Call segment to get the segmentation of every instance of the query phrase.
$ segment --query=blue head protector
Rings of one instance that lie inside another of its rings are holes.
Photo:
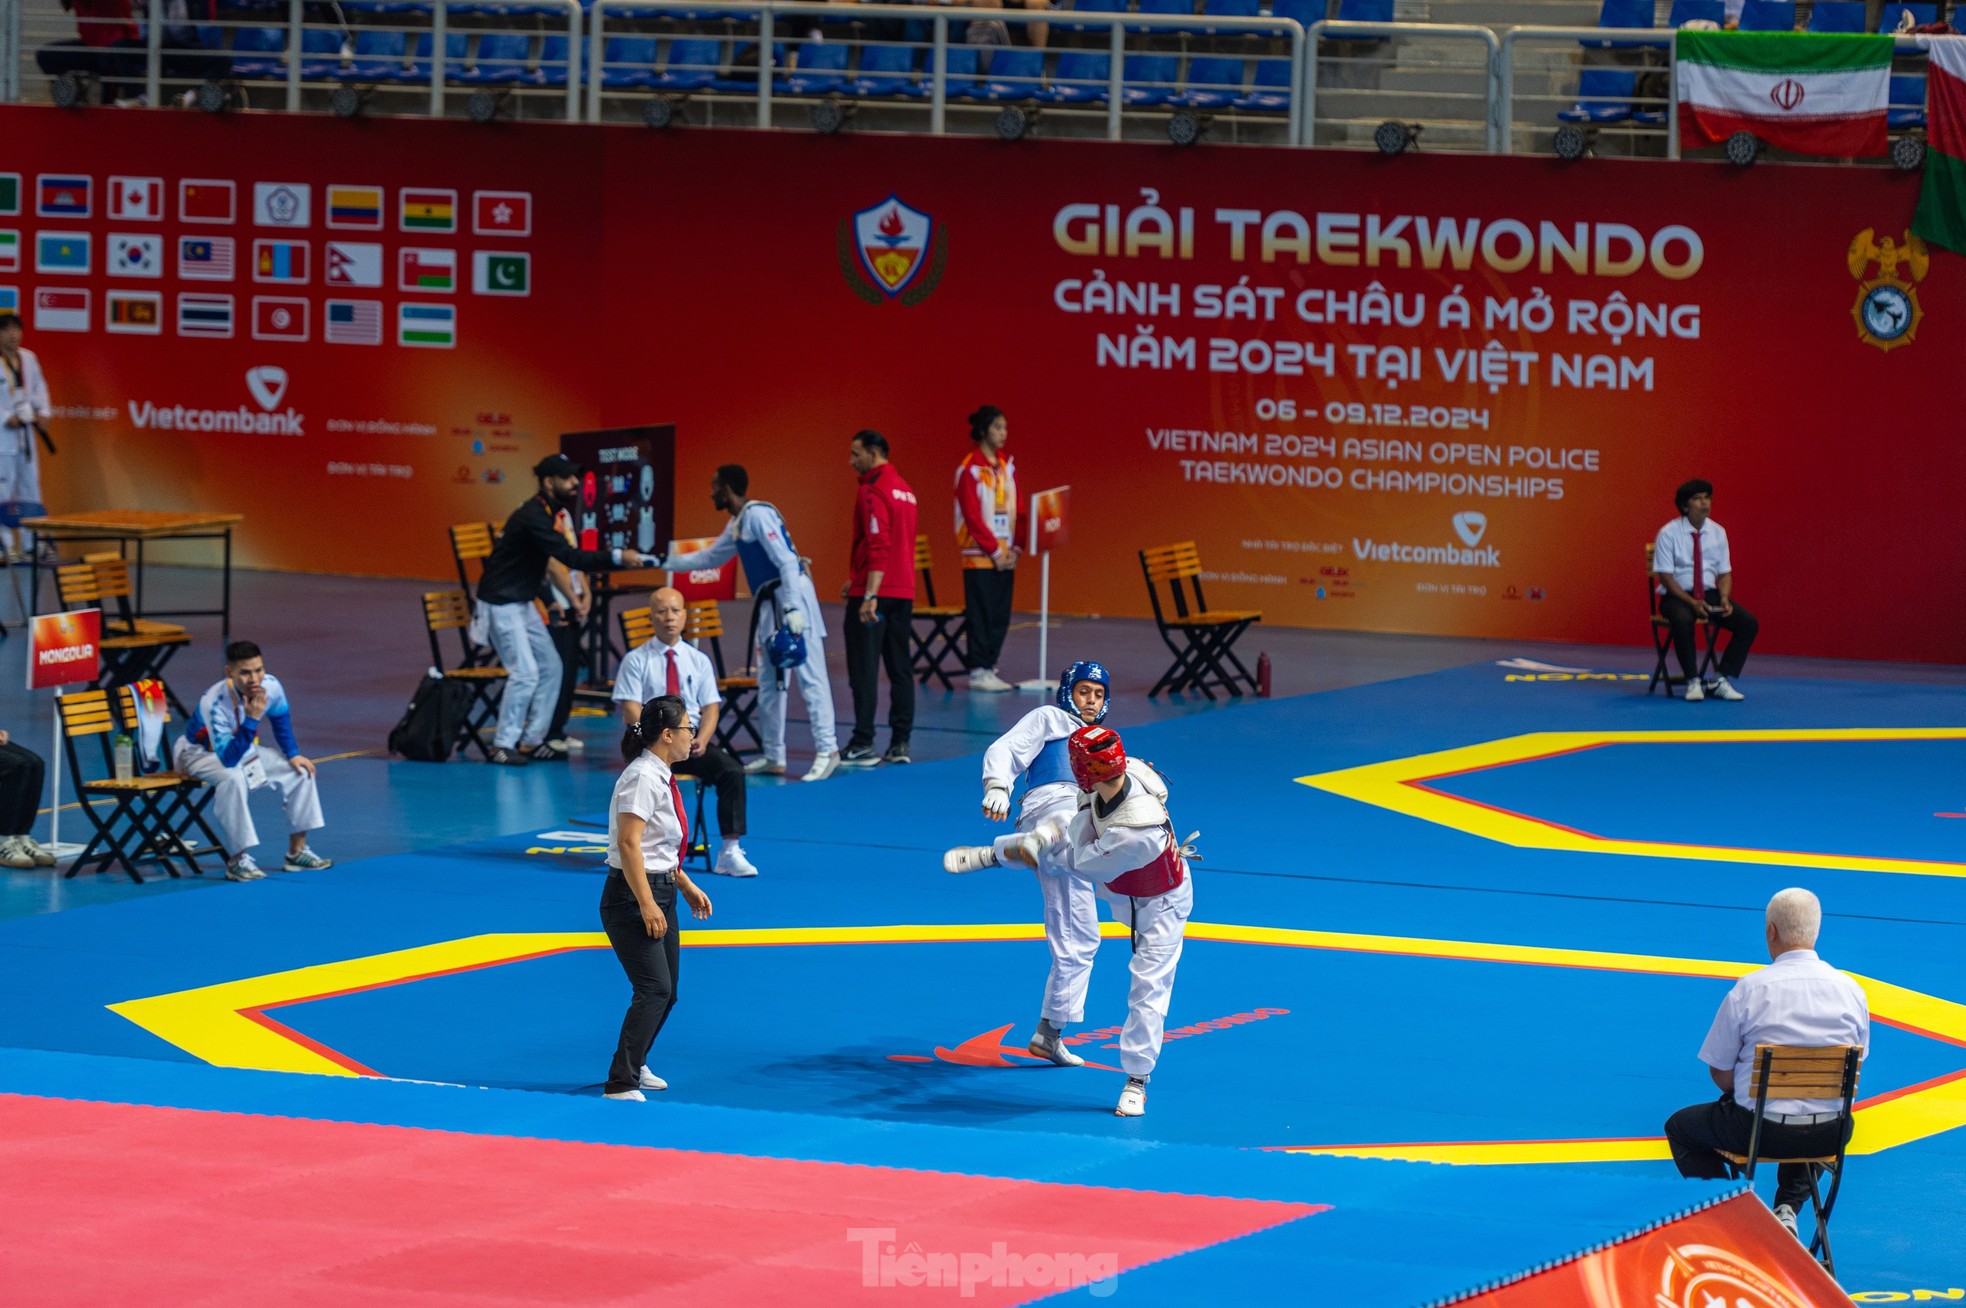
[[[773,633],[765,651],[772,666],[781,671],[790,671],[803,665],[807,658],[807,647],[802,634],[796,634],[781,626]]]
[[[1076,716],[1078,712],[1072,701],[1072,691],[1075,685],[1082,682],[1096,683],[1106,691],[1106,700],[1102,703],[1098,716],[1093,720],[1095,724],[1103,721],[1110,707],[1111,691],[1109,674],[1102,664],[1094,661],[1078,661],[1069,666],[1061,676],[1056,702],[1065,711]]]

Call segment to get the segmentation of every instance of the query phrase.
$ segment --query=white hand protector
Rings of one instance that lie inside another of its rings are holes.
[[[1009,790],[999,783],[992,782],[987,785],[983,803],[983,809],[986,816],[995,822],[1003,820],[1008,816],[1010,795]]]
[[[794,636],[801,636],[805,629],[805,617],[800,609],[794,607],[788,609],[785,615],[784,624],[787,630]]]

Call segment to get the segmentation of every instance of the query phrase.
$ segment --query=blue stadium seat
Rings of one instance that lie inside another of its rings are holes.
[[[1796,27],[1796,6],[1793,0],[1746,0],[1740,19],[1738,31],[1794,31]]]
[[[286,48],[286,34],[283,28],[269,26],[255,26],[238,28],[233,47],[233,76],[244,79],[285,79],[286,67],[281,57]]]
[[[1717,27],[1724,27],[1725,15],[1724,0],[1673,0],[1667,25],[1675,29],[1680,28],[1693,21],[1710,21]]]
[[[1286,112],[1290,109],[1292,68],[1289,58],[1265,58],[1256,60],[1252,89],[1235,102],[1236,109],[1254,112]]]
[[[602,86],[610,88],[638,88],[653,85],[656,76],[654,66],[657,60],[657,39],[652,36],[631,35],[607,37],[603,48],[600,72]]]
[[[433,6],[425,0],[342,0],[341,8],[350,13],[376,15],[429,14]]]
[[[1880,18],[1879,31],[1888,34],[1896,31],[1902,14],[1909,11],[1914,25],[1926,25],[1937,21],[1937,3],[1893,3],[1884,5]]]
[[[852,93],[864,97],[887,98],[898,97],[917,98],[926,94],[923,78],[914,69],[915,51],[912,47],[900,44],[870,42],[862,47],[859,75],[851,84]]]
[[[662,71],[652,79],[650,85],[664,91],[685,93],[710,87],[722,65],[722,42],[714,38],[687,37],[674,39],[669,43],[666,62]]]
[[[1063,13],[1080,12],[1121,13],[1129,9],[1126,0],[1073,0],[1071,7]],[[1097,26],[1071,21],[1067,16],[1053,20],[1053,25],[1064,30],[1105,30],[1103,26]]]
[[[1926,108],[1926,79],[1925,75],[1893,74],[1890,79],[1888,126],[1892,129],[1906,129],[1924,127],[1927,121]]]
[[[373,82],[401,80],[406,74],[407,38],[405,32],[362,29],[355,33],[354,57],[348,68],[339,73],[344,80]]]
[[[1599,28],[1652,29],[1655,23],[1655,6],[1652,0],[1603,0],[1597,23]],[[1629,44],[1603,39],[1585,39],[1578,43],[1587,48],[1622,48]]]
[[[1055,103],[1066,104],[1105,103],[1108,99],[1111,64],[1110,53],[1084,50],[1067,50],[1060,55],[1049,86],[1039,93],[1039,98]]]
[[[1244,92],[1246,65],[1242,58],[1218,56],[1198,56],[1191,60],[1184,89],[1177,102],[1191,107],[1209,109],[1230,107]]]
[[[319,80],[337,76],[341,69],[342,32],[335,30],[310,28],[303,29],[301,43],[302,56],[301,75],[304,80]]]
[[[1294,20],[1307,29],[1314,23],[1323,19],[1327,11],[1326,0],[1272,0],[1271,17]]]
[[[1038,97],[1042,90],[1044,52],[1037,49],[992,47],[992,58],[978,98],[990,101],[1016,101]]]
[[[1195,13],[1195,0],[1138,0],[1137,13],[1179,17],[1193,17]],[[1202,30],[1199,26],[1187,25],[1176,27],[1161,27],[1150,29],[1144,26],[1130,25],[1128,30],[1132,32],[1146,32],[1152,30],[1167,34],[1179,32],[1197,32]]]
[[[756,41],[737,44],[733,50],[731,76],[713,78],[711,88],[719,91],[748,96],[756,94],[759,64],[766,61],[758,57],[760,53]],[[782,41],[773,43],[769,59],[770,68],[774,73],[788,66],[788,45]]]
[[[1260,16],[1260,0],[1204,0],[1202,12],[1204,18],[1216,17],[1223,18],[1254,18]],[[1205,22],[1197,29],[1206,34],[1216,34],[1221,30]]]
[[[1150,106],[1166,104],[1175,99],[1179,91],[1179,57],[1172,54],[1134,54],[1125,56],[1122,67],[1123,83],[1122,97],[1125,104],[1131,106]]]
[[[1394,0],[1339,0],[1335,17],[1339,21],[1382,23],[1394,21]],[[1380,42],[1388,39],[1384,37],[1341,37],[1335,38],[1357,43]]]
[[[821,96],[843,92],[847,87],[847,72],[851,47],[844,41],[820,41],[808,40],[798,44],[794,52],[795,70],[775,79],[775,89],[791,95],[804,96]]]
[[[568,66],[568,38],[563,35],[547,35],[541,43],[538,66],[527,76],[527,81],[533,85],[564,88],[567,84]],[[591,75],[591,71],[583,67],[582,72],[583,84]]]
[[[481,35],[472,67],[451,76],[461,83],[503,85],[526,80],[531,50],[531,37],[529,33],[510,31],[489,31]]]
[[[464,69],[467,55],[468,32],[447,31],[445,38],[444,76],[447,83],[456,80]],[[432,33],[424,33],[419,36],[409,72],[403,80],[425,84],[432,78]]]
[[[1559,111],[1558,118],[1566,123],[1606,124],[1626,121],[1631,118],[1636,72],[1629,68],[1586,68],[1581,72],[1578,102],[1570,108]]]
[[[1866,33],[1867,7],[1864,0],[1815,0],[1811,6],[1806,30],[1813,33],[1830,34]]]
[[[951,99],[979,99],[984,93],[979,84],[981,51],[978,46],[947,46],[945,60],[946,96]],[[932,92],[925,75],[924,92]],[[932,75],[932,68],[924,71]],[[926,61],[933,56],[925,56]]]

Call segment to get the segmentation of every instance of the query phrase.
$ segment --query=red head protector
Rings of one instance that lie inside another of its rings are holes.
[[[1081,727],[1069,739],[1069,758],[1074,777],[1081,791],[1091,791],[1101,782],[1121,777],[1125,772],[1127,757],[1120,736],[1109,728],[1094,725]]]

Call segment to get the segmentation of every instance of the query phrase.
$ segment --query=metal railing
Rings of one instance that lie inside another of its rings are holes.
[[[1405,22],[1368,23],[1327,20],[1311,24],[1311,65],[1304,79],[1304,100],[1302,111],[1306,125],[1306,139],[1314,142],[1320,69],[1335,62],[1322,54],[1324,40],[1344,41],[1403,38],[1454,43],[1470,42],[1480,47],[1479,69],[1484,81],[1478,120],[1483,126],[1486,151],[1494,154],[1499,127],[1496,112],[1500,42],[1492,29],[1478,25],[1409,23]],[[1424,91],[1417,94],[1437,96],[1441,100],[1466,100],[1468,96]],[[1384,120],[1385,114],[1357,119],[1376,123]],[[1388,62],[1385,67],[1399,66]]]
[[[1554,26],[1521,26],[1508,29],[1502,37],[1498,68],[1497,117],[1503,128],[1500,134],[1500,154],[1514,151],[1517,70],[1516,49],[1527,42],[1561,42],[1575,48],[1589,46],[1610,49],[1633,48],[1656,48],[1665,50],[1665,64],[1632,68],[1632,72],[1664,72],[1668,90],[1656,112],[1663,112],[1663,121],[1655,130],[1640,122],[1627,129],[1640,136],[1663,132],[1666,158],[1680,158],[1678,123],[1676,45],[1673,30],[1617,29]],[[1580,91],[1576,94],[1541,95],[1532,98],[1536,104],[1585,103]],[[1635,97],[1627,101],[1634,107],[1657,102]],[[1539,122],[1530,124],[1531,130],[1545,126]]]

